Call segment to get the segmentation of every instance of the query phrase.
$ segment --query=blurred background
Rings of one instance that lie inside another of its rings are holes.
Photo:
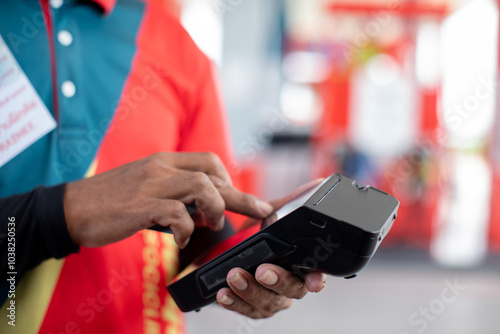
[[[188,316],[188,333],[391,333],[500,333],[500,135],[498,73],[499,29],[498,2],[492,0],[184,0],[178,3],[183,24],[198,45],[218,66],[238,166],[231,170],[241,188],[268,200],[283,196],[305,182],[337,172],[390,193],[401,201],[398,218],[378,253],[355,280],[330,278],[325,292],[310,296],[274,318],[266,321],[250,321],[212,306]]]

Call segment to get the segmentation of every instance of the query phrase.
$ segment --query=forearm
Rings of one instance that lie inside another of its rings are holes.
[[[4,280],[7,276],[7,272],[16,272],[19,278],[27,271],[35,267],[48,258],[61,258],[75,252],[78,252],[79,248],[70,237],[66,224],[63,202],[65,184],[48,188],[39,187],[28,193],[0,199],[0,277]],[[8,261],[9,252],[14,250],[15,261]],[[14,262],[13,267],[10,267],[10,262]]]

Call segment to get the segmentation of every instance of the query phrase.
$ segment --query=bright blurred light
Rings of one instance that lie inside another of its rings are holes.
[[[431,255],[440,264],[453,267],[468,267],[481,264],[487,255],[488,243],[488,227],[490,207],[492,173],[485,159],[481,155],[466,153],[454,153],[450,168],[451,172],[450,185],[439,204],[439,223],[434,237],[431,244]]]
[[[400,67],[394,58],[389,55],[385,54],[378,54],[369,59],[365,67],[366,75],[369,80],[378,85],[387,85],[392,83],[396,81],[399,77],[401,73]]]
[[[280,101],[284,116],[293,123],[297,125],[310,125],[318,120],[323,109],[323,105],[321,100],[317,94],[311,86],[303,84],[289,83],[284,83],[280,95]]]
[[[297,83],[316,83],[325,80],[328,74],[328,62],[324,55],[318,52],[306,51],[298,51],[296,52],[292,52],[285,56],[283,60],[283,71],[286,78],[291,81]]]
[[[418,124],[418,120],[416,111],[418,106],[414,85],[411,79],[401,75],[400,67],[392,57],[384,54],[372,57],[365,69],[359,71],[353,75],[351,82],[350,95],[351,111],[349,125],[349,139],[356,149],[374,158],[387,157],[385,158],[396,157],[405,153],[413,147]]]
[[[221,19],[210,4],[210,2],[205,0],[188,0],[182,8],[181,19],[182,24],[199,48],[220,67],[222,61],[223,29]]]
[[[438,84],[440,68],[439,65],[439,52],[440,48],[439,33],[439,25],[435,22],[425,22],[419,26],[417,34],[415,68],[417,80],[423,86],[429,88],[434,88]]]
[[[449,145],[456,147],[471,147],[483,145],[490,133],[494,122],[495,98],[492,87],[484,84],[484,82],[492,82],[492,78],[496,78],[498,18],[498,9],[495,3],[489,0],[476,0],[469,3],[453,14],[443,23],[441,34],[442,48],[441,55],[442,77],[442,119],[444,127],[448,131],[450,140]]]

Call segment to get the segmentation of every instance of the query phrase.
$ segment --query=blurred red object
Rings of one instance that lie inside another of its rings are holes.
[[[493,189],[491,201],[491,211],[489,240],[490,244],[490,248],[493,252],[500,253],[500,191],[500,171],[497,170],[494,176],[493,185]]]
[[[396,15],[404,17],[409,17],[432,16],[439,18],[444,18],[448,12],[447,6],[443,4],[434,4],[411,1],[403,2],[402,1],[389,3],[383,2],[379,4],[371,2],[362,3],[364,2],[348,2],[336,1],[327,7],[333,12],[343,12],[356,13],[366,15],[379,13],[380,11],[387,10]]]

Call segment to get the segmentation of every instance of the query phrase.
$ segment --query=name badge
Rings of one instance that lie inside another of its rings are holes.
[[[57,124],[12,54],[2,37],[0,35],[0,167],[5,164],[55,128]]]

